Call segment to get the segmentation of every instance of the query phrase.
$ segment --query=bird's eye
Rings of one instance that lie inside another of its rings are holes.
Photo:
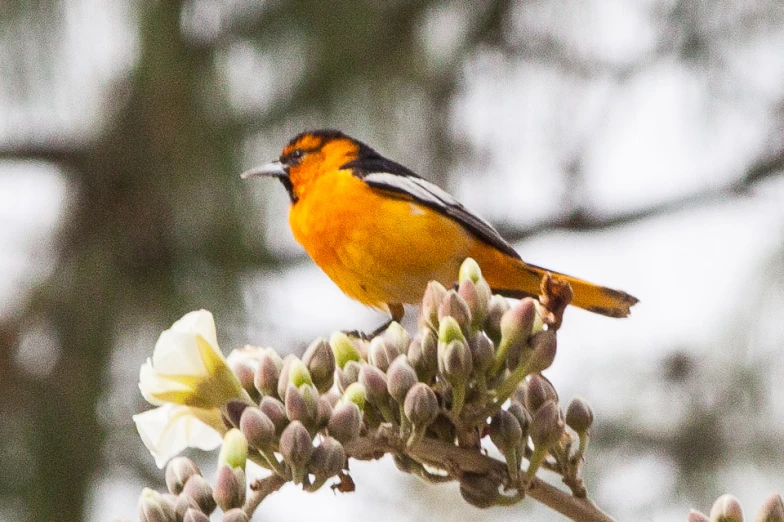
[[[290,154],[290,158],[293,160],[298,160],[302,158],[304,154],[302,150],[300,149],[296,149]]]

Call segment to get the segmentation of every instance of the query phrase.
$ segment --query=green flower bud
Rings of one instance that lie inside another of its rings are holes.
[[[525,400],[526,409],[533,415],[545,402],[552,401],[558,404],[558,395],[551,383],[543,376],[539,374],[534,374],[529,377],[526,385]]]
[[[416,383],[411,388],[406,395],[404,402],[404,414],[413,426],[418,427],[425,428],[431,424],[437,417],[439,410],[438,401],[432,389],[424,383]]]
[[[336,363],[339,368],[343,369],[349,361],[361,362],[361,358],[360,354],[356,346],[348,336],[342,332],[334,332],[330,338],[329,343],[332,349]]]
[[[272,422],[275,427],[275,433],[276,437],[279,437],[283,430],[288,424],[289,420],[286,414],[285,405],[278,400],[270,396],[266,396],[262,398],[259,408]]]
[[[201,475],[192,475],[185,484],[182,494],[189,496],[198,504],[199,508],[203,513],[208,515],[212,513],[216,506],[209,483]]]
[[[359,407],[353,402],[339,402],[334,408],[327,427],[329,435],[344,444],[353,440],[359,436],[362,426],[362,416]]]
[[[342,393],[352,384],[358,381],[359,375],[361,368],[365,363],[361,364],[355,361],[348,361],[342,370],[337,370],[337,380],[338,390]]]
[[[312,342],[303,355],[303,361],[306,366],[315,385],[319,392],[323,393],[329,390],[333,384],[336,363],[334,354],[328,342],[322,338],[318,338]]]
[[[313,450],[312,440],[308,431],[302,423],[298,421],[292,421],[284,430],[281,435],[279,447],[282,456],[291,469],[293,480],[296,484],[302,483],[306,470],[306,466],[312,454]]]
[[[482,272],[477,262],[469,257],[464,260],[459,269],[459,275],[458,280],[461,284],[464,281],[470,281],[475,283],[482,278]]]
[[[209,517],[199,510],[194,508],[190,508],[183,514],[183,522],[209,522]]]
[[[242,432],[235,428],[229,430],[224,436],[223,443],[219,455],[219,463],[228,465],[232,468],[242,468],[244,471],[248,455],[248,443]]]
[[[190,496],[183,494],[179,494],[175,502],[175,519],[178,521],[184,520],[186,514],[189,510],[193,510],[204,516],[208,521],[208,518],[200,511],[197,503]]]
[[[501,319],[510,307],[507,299],[500,295],[492,295],[489,302],[487,315],[484,321],[484,330],[496,344],[500,342],[501,338]]]
[[[541,331],[535,334],[531,338],[532,351],[528,358],[528,368],[531,373],[538,373],[550,367],[554,360],[556,354],[557,348],[556,336],[554,331]]]
[[[249,518],[245,512],[240,508],[235,508],[229,510],[225,512],[220,522],[249,522]]]
[[[378,336],[371,340],[369,348],[369,360],[372,365],[380,369],[381,371],[386,372],[390,364],[400,353],[395,346],[390,345],[385,341],[384,337]]]
[[[373,366],[367,365],[363,365],[360,370],[358,382],[365,388],[367,400],[375,405],[386,404],[389,396],[387,389],[387,377],[381,370]]]
[[[243,413],[240,422],[240,428],[250,446],[260,450],[272,450],[276,440],[276,430],[273,422],[260,408],[248,407]]]
[[[416,372],[409,362],[405,355],[400,355],[391,364],[387,372],[387,378],[388,380],[387,389],[390,395],[400,404],[404,402],[408,392],[418,381]]]
[[[399,354],[405,354],[410,343],[410,337],[408,333],[400,324],[395,321],[392,321],[382,335],[383,338],[387,346],[393,351]]]
[[[285,405],[286,415],[290,421],[297,420],[310,427],[314,425],[317,413],[317,405],[318,393],[314,385],[303,385],[298,388],[293,384],[289,384],[286,393]]]
[[[458,289],[458,293],[463,299],[467,305],[470,312],[471,319],[471,329],[476,330],[481,328],[487,315],[489,303],[489,296],[481,296],[475,283],[469,279],[461,282]]]
[[[493,507],[495,505],[495,501],[499,494],[498,489],[498,484],[492,481],[487,475],[470,472],[466,472],[461,475],[460,480],[460,492],[465,501],[475,507],[482,509]]]
[[[454,290],[449,290],[438,309],[438,313],[439,321],[441,321],[446,317],[451,317],[456,321],[463,333],[468,332],[472,322],[471,312],[465,300]]]
[[[283,365],[283,361],[278,353],[272,349],[268,348],[262,351],[259,360],[259,364],[256,369],[254,376],[254,387],[263,395],[273,395],[277,393],[278,382]]]
[[[443,285],[436,281],[429,282],[424,294],[420,311],[420,316],[419,327],[427,326],[434,330],[438,330],[439,320],[438,310],[447,292]]]
[[[281,401],[285,401],[285,396],[286,392],[289,382],[289,372],[290,366],[295,357],[294,355],[290,354],[283,359],[283,361],[277,385],[277,393]]]
[[[332,437],[327,436],[322,440],[320,445],[313,449],[309,465],[309,471],[315,475],[320,479],[325,479],[336,475],[345,467],[346,461],[346,457],[344,449],[340,442]]]
[[[564,424],[557,405],[554,401],[548,400],[532,415],[532,419],[530,431],[530,436],[536,449],[542,450],[551,448],[559,442],[564,429]]]
[[[320,430],[327,426],[328,421],[331,416],[333,408],[332,403],[329,397],[325,395],[318,397],[316,415],[316,423],[315,430]]]
[[[529,298],[525,298],[514,304],[501,318],[500,327],[502,343],[509,346],[525,343],[530,335],[532,330],[536,313],[533,299]]]
[[[439,333],[438,338],[439,344],[447,344],[451,341],[456,340],[465,341],[465,338],[458,322],[453,318],[445,315],[440,321]]]
[[[711,522],[743,522],[743,516],[742,509],[737,499],[733,496],[729,494],[725,494],[718,498],[713,505],[710,514],[710,518]]]
[[[587,402],[583,398],[575,397],[570,403],[567,409],[565,420],[567,425],[579,434],[589,430],[593,422],[593,413]]]
[[[454,340],[445,345],[439,345],[444,348],[439,351],[439,368],[441,373],[445,380],[454,386],[454,382],[467,382],[472,370],[472,360],[471,353],[464,341],[460,340]]]
[[[412,341],[409,347],[408,354],[409,361],[417,373],[419,380],[423,382],[428,382],[437,374],[438,368],[438,340],[434,331],[427,327],[420,329],[419,333]]]
[[[476,373],[485,373],[492,365],[495,353],[493,344],[489,337],[484,332],[480,331],[474,334],[469,340],[469,348],[471,352],[473,368]]]
[[[695,510],[690,510],[690,511],[687,517],[687,522],[711,522],[707,515]]]
[[[213,490],[213,497],[216,503],[224,512],[234,508],[238,508],[242,506],[245,500],[246,493],[245,474],[241,467],[234,469],[228,465],[223,464],[219,466]]]
[[[295,357],[290,360],[288,367],[288,381],[296,387],[298,388],[304,385],[313,385],[314,383],[311,375],[307,367],[303,361]],[[285,396],[284,401],[285,403]]]
[[[175,522],[175,510],[171,503],[167,500],[159,493],[149,488],[144,488],[139,498],[138,506],[139,512],[139,518],[141,522]]]
[[[491,440],[496,447],[505,455],[512,453],[517,450],[521,442],[522,436],[522,429],[516,417],[508,411],[501,409],[491,419],[489,429],[489,433]]]
[[[758,513],[755,522],[784,522],[784,503],[781,496],[777,493],[773,493],[765,500]]]
[[[170,460],[166,468],[165,475],[166,484],[169,492],[175,495],[179,495],[182,491],[187,480],[193,475],[201,475],[199,468],[191,459],[182,456],[178,456]]]
[[[358,406],[360,410],[364,409],[367,396],[366,391],[363,385],[357,382],[355,382],[347,387],[341,398],[341,402],[353,402]]]

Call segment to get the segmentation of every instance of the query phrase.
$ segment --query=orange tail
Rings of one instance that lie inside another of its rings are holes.
[[[510,279],[507,275],[499,288],[495,288],[494,283],[488,273],[488,281],[495,292],[508,297],[520,298],[526,296],[539,296],[542,278],[546,272],[550,272],[554,277],[568,281],[572,288],[574,296],[571,304],[589,311],[606,316],[619,318],[626,317],[630,314],[630,307],[637,303],[638,299],[624,292],[604,287],[560,273],[516,260],[515,280],[513,285],[508,285]]]

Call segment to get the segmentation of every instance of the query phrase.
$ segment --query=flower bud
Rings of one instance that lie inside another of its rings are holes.
[[[458,340],[465,341],[465,337],[458,323],[453,317],[446,316],[440,319],[440,323],[438,337],[439,345],[443,344],[445,345],[454,340]]]
[[[395,321],[392,321],[382,335],[383,338],[387,346],[393,351],[399,354],[405,354],[410,343],[410,337],[408,333],[400,324]]]
[[[526,385],[525,400],[526,409],[533,415],[546,401],[554,401],[557,405],[558,399],[558,395],[551,383],[543,376],[539,374],[534,374],[529,377]]]
[[[286,412],[284,404],[277,399],[270,396],[264,396],[261,401],[259,408],[272,422],[275,427],[275,434],[278,438],[287,425],[289,421]]]
[[[313,450],[312,440],[310,434],[302,423],[298,421],[292,421],[284,430],[281,435],[279,447],[281,454],[291,469],[294,482],[298,484],[302,482],[305,474],[307,464],[312,454]]]
[[[323,393],[329,390],[333,384],[336,363],[334,354],[328,342],[322,338],[318,338],[312,342],[303,355],[303,362],[306,366],[315,385],[319,392]]]
[[[202,512],[198,509],[194,508],[189,508],[184,514],[182,518],[183,522],[209,522],[209,517]]]
[[[365,388],[367,400],[375,405],[386,404],[388,399],[387,382],[387,377],[381,370],[373,366],[367,365],[363,365],[360,370],[358,382]]]
[[[175,510],[171,503],[167,500],[159,493],[149,488],[144,488],[139,498],[138,504],[139,512],[139,518],[141,522],[175,522]]]
[[[313,449],[309,465],[309,471],[321,479],[328,478],[338,474],[344,468],[346,461],[346,457],[344,449],[340,442],[332,437],[327,436],[322,440],[320,445]]]
[[[484,509],[491,507],[495,505],[495,501],[499,494],[498,489],[498,485],[490,479],[487,475],[470,472],[464,472],[460,478],[460,492],[465,501],[477,508]]]
[[[530,335],[532,330],[536,313],[533,299],[529,298],[524,298],[516,303],[501,316],[500,328],[502,343],[511,346],[525,343]]]
[[[199,468],[191,459],[183,456],[178,456],[170,460],[166,468],[165,475],[166,484],[169,492],[175,495],[179,495],[182,491],[187,480],[193,475],[201,475]]]
[[[446,317],[452,317],[457,323],[464,333],[468,332],[472,322],[471,312],[465,300],[454,290],[449,290],[438,309],[438,315],[439,321]]]
[[[554,401],[548,400],[532,415],[532,419],[530,431],[530,436],[536,449],[549,449],[559,442],[564,429],[564,424],[557,405]]]
[[[465,280],[459,283],[458,294],[463,298],[467,305],[472,319],[471,324],[471,329],[476,330],[481,329],[488,311],[489,301],[489,294],[481,295],[477,286],[472,280]]]
[[[501,341],[501,328],[500,324],[503,316],[509,309],[510,307],[507,299],[500,295],[492,295],[489,302],[487,316],[485,317],[483,329],[496,344]]]
[[[492,365],[495,353],[493,344],[489,337],[482,331],[478,331],[470,338],[468,343],[472,358],[473,369],[477,374],[486,372]]]
[[[482,272],[477,262],[473,258],[467,257],[461,264],[459,270],[458,281],[461,283],[468,280],[475,283],[482,278]]]
[[[187,512],[191,509],[206,517],[199,509],[198,504],[190,496],[183,494],[179,494],[175,502],[175,518],[178,522],[184,520]]]
[[[575,397],[570,403],[567,409],[565,420],[567,425],[579,434],[589,430],[593,422],[593,413],[588,403],[583,398]]]
[[[230,369],[238,379],[242,388],[250,394],[257,392],[254,385],[254,367],[250,365],[247,360],[234,359],[234,360],[227,361]]]
[[[241,467],[234,469],[228,465],[224,464],[219,466],[213,490],[213,497],[216,503],[224,512],[234,508],[238,508],[242,506],[245,500],[246,492],[246,483],[245,474]]]
[[[464,341],[460,340],[454,340],[445,345],[438,345],[443,348],[439,351],[439,369],[441,374],[445,380],[454,386],[454,382],[467,382],[469,376],[472,370],[472,362],[471,353]]]
[[[695,510],[690,510],[690,511],[687,517],[687,522],[711,522],[707,515]]]
[[[361,358],[360,354],[356,346],[348,336],[342,332],[334,332],[330,338],[329,343],[334,355],[337,367],[343,369],[349,361],[361,362]]]
[[[528,370],[532,373],[538,373],[550,367],[554,360],[557,348],[556,335],[553,331],[541,331],[535,334],[531,338],[532,351],[529,356],[528,361]]]
[[[278,380],[277,389],[277,393],[281,401],[285,401],[285,396],[286,392],[289,382],[289,372],[290,366],[295,357],[295,356],[289,353],[283,360]]]
[[[232,468],[240,468],[244,469],[246,464],[248,453],[248,443],[244,435],[240,430],[233,428],[226,432],[224,436],[223,443],[219,455],[219,463],[228,465]]]
[[[409,347],[408,354],[409,361],[417,373],[419,380],[423,382],[428,382],[437,374],[438,368],[438,340],[434,331],[428,327],[420,329],[419,333],[412,341]]]
[[[228,420],[231,426],[239,426],[239,421],[244,410],[248,407],[248,403],[243,400],[231,399],[225,405],[225,417],[224,421]]]
[[[201,475],[192,475],[187,481],[183,489],[183,493],[193,499],[198,505],[200,510],[204,513],[208,515],[212,513],[216,506],[209,483]]]
[[[362,425],[362,416],[359,407],[353,402],[339,402],[334,408],[328,424],[328,434],[342,443],[347,443],[358,437],[360,433]]]
[[[500,409],[491,419],[489,427],[489,434],[492,442],[505,456],[517,450],[518,446],[520,445],[523,433],[520,425],[515,416],[506,410]]]
[[[328,396],[322,395],[317,399],[316,421],[315,430],[317,431],[322,429],[327,426],[328,421],[331,416],[333,408],[331,400]]]
[[[347,362],[343,369],[337,371],[337,378],[338,390],[342,393],[353,383],[357,382],[358,380],[360,369],[365,365],[352,360]]]
[[[296,387],[298,388],[304,385],[314,385],[312,377],[307,367],[303,361],[295,357],[290,360],[288,367],[288,381]]]
[[[231,509],[225,512],[220,522],[249,522],[249,518],[245,512],[241,508],[237,508]]]
[[[784,502],[782,502],[782,497],[777,493],[773,493],[765,500],[758,513],[755,522],[784,522]]]
[[[737,499],[728,493],[719,497],[714,503],[711,509],[710,516],[711,522],[743,522],[743,518],[742,509]]]
[[[527,386],[526,382],[521,382],[516,386],[515,390],[511,393],[510,399],[512,403],[518,403],[525,407],[526,403]]]
[[[391,364],[387,372],[387,376],[388,380],[387,389],[389,393],[399,404],[403,403],[409,390],[418,382],[416,373],[405,355],[400,355]]]
[[[438,414],[439,410],[438,401],[432,389],[424,383],[416,383],[411,388],[406,395],[404,402],[404,414],[413,426],[427,427],[434,421]]]
[[[424,294],[420,311],[420,327],[427,326],[434,330],[438,330],[439,320],[438,310],[447,292],[443,285],[436,281],[430,281],[426,289]]]
[[[318,393],[314,385],[303,385],[298,388],[293,384],[289,384],[286,393],[285,405],[286,415],[289,420],[298,420],[307,426],[311,427],[315,423],[317,412],[317,406]]]
[[[278,382],[283,365],[283,361],[278,353],[270,348],[263,350],[260,356],[258,365],[255,371],[254,380],[254,387],[263,395],[273,395],[277,392]]]
[[[360,411],[364,409],[367,396],[364,386],[358,382],[352,384],[346,389],[341,398],[340,402],[352,402],[356,404],[360,410]]]
[[[522,432],[521,439],[525,439],[527,436],[530,429],[531,420],[531,415],[520,403],[512,402],[507,411],[514,416],[521,428]]]
[[[382,336],[377,336],[371,340],[369,348],[369,360],[372,365],[380,369],[381,371],[386,372],[390,364],[400,353],[395,346],[389,345]]]
[[[274,446],[276,438],[276,433],[275,426],[269,417],[258,408],[252,407],[247,407],[243,413],[240,422],[240,428],[250,446],[260,450],[271,450]]]

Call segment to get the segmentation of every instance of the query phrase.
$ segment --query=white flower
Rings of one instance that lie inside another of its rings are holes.
[[[226,429],[221,420],[219,409],[207,410],[172,404],[166,404],[160,407],[132,416],[142,440],[154,458],[157,466],[162,469],[168,460],[188,447],[193,447],[205,450],[213,450],[222,443],[222,434]]]
[[[239,381],[229,368],[217,344],[214,321],[211,313],[205,310],[199,310],[187,314],[159,336],[151,359],[141,366],[139,386],[142,394],[149,403],[156,405],[171,403],[205,409],[221,408],[228,400],[235,398],[243,398],[243,391]]]

